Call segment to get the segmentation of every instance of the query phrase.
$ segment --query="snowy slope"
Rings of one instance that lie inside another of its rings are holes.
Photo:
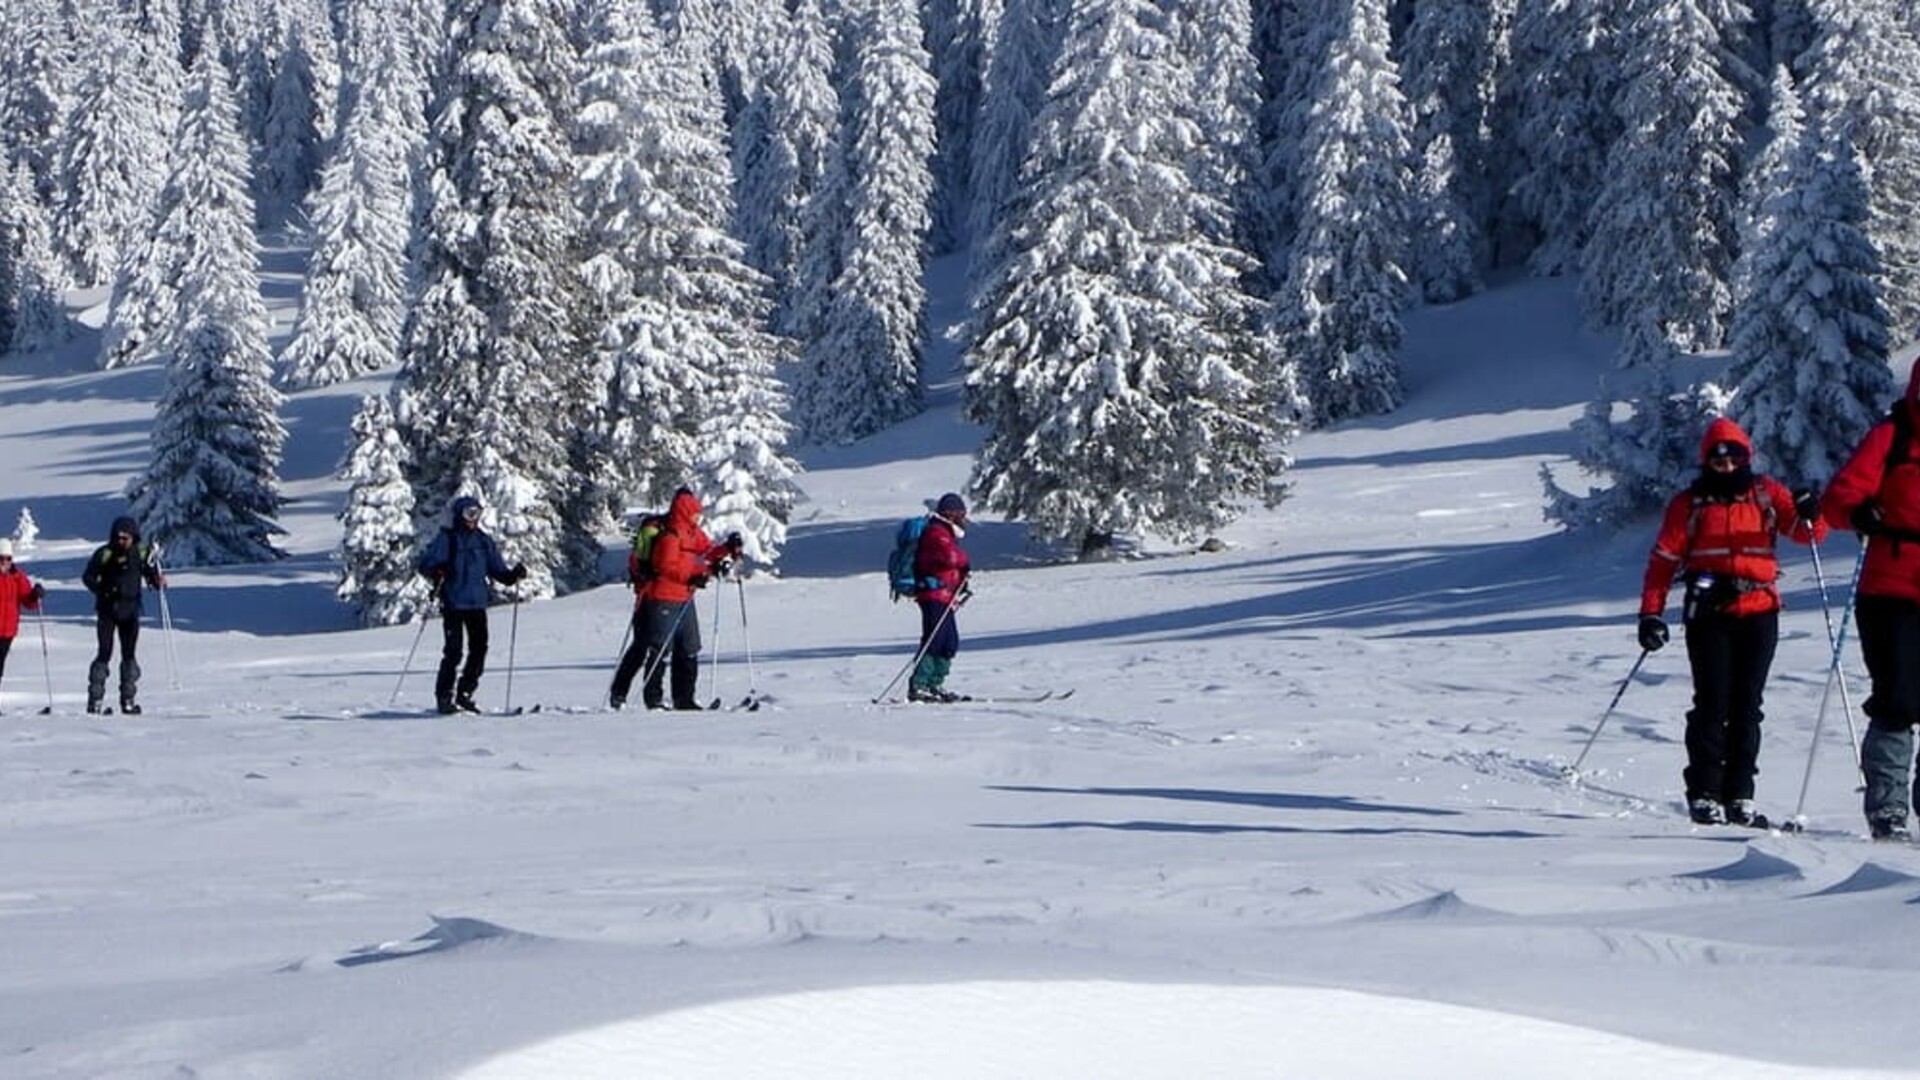
[[[1835,702],[1814,764],[1805,836],[1690,827],[1679,810],[1685,659],[1676,647],[1649,660],[1592,750],[1582,786],[1561,778],[1636,655],[1631,621],[1645,535],[1564,537],[1541,521],[1538,466],[1565,466],[1569,423],[1591,395],[1608,347],[1581,334],[1566,284],[1528,281],[1411,320],[1405,409],[1300,440],[1293,497],[1222,532],[1228,550],[1205,555],[1148,543],[1136,559],[1061,565],[1010,524],[983,520],[965,540],[980,568],[951,685],[985,695],[1073,688],[1065,702],[888,708],[868,704],[908,657],[916,616],[887,602],[881,571],[891,525],[966,477],[972,440],[944,383],[931,413],[851,448],[814,453],[782,573],[708,590],[699,611],[711,655],[702,695],[766,697],[762,710],[693,715],[599,712],[630,599],[620,587],[497,610],[484,705],[543,705],[525,717],[425,717],[437,627],[400,678],[416,627],[356,631],[330,596],[334,467],[360,386],[296,395],[289,405],[289,560],[274,566],[174,574],[171,639],[149,620],[143,717],[76,716],[93,635],[76,579],[141,458],[159,371],[92,371],[87,342],[0,368],[0,428],[11,467],[0,526],[29,505],[43,535],[22,563],[52,588],[47,622],[22,628],[0,694],[0,1072],[22,1078],[781,1076],[1367,1077],[1920,1075],[1901,1012],[1920,963],[1920,851],[1862,841],[1845,727]],[[1783,817],[1799,799],[1828,650],[1808,559],[1793,550],[1760,779],[1763,808]],[[1823,553],[1830,579],[1852,572],[1853,542],[1836,538]]]

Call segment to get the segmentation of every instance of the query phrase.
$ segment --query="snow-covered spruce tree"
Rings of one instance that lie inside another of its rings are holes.
[[[36,349],[65,340],[70,329],[59,292],[65,271],[52,245],[50,218],[34,190],[33,175],[24,161],[0,178],[0,353]]]
[[[1559,486],[1546,464],[1539,470],[1547,500],[1545,517],[1570,528],[1616,528],[1653,511],[1693,480],[1699,470],[1699,441],[1709,419],[1727,413],[1728,394],[1705,380],[1688,386],[1682,379],[1683,361],[1650,316],[1633,322],[1623,330],[1615,374],[1603,382],[1602,392],[1571,427],[1579,442],[1573,457],[1583,474],[1610,479],[1610,486],[1578,494]],[[1622,384],[1628,415],[1616,421],[1614,383]]]
[[[407,246],[411,230],[413,165],[420,151],[424,120],[419,111],[420,93],[404,39],[357,18],[356,24],[374,31],[355,38],[351,102],[347,106],[339,145],[324,169],[312,210],[314,239],[300,311],[281,361],[281,383],[294,388],[329,385],[395,364],[406,299]]]
[[[367,396],[352,422],[352,444],[339,476],[349,485],[342,513],[341,575],[335,594],[353,607],[363,625],[393,625],[426,613],[431,603],[429,584],[415,570],[418,554],[414,523],[415,507],[412,488],[406,478],[406,451],[396,431],[392,409],[385,397]]]
[[[1255,116],[1259,108],[1259,79],[1252,50],[1253,21],[1250,0],[1212,0],[1199,4],[1164,4],[1170,33],[1193,76],[1193,94],[1184,106],[1203,138],[1188,166],[1200,191],[1228,211],[1229,220],[1205,226],[1210,237],[1227,240],[1243,250],[1251,250],[1250,220],[1254,211],[1252,180],[1257,145]]]
[[[34,549],[40,530],[29,508],[22,505],[12,535],[19,551],[23,554],[29,553]]]
[[[974,247],[972,267],[976,279],[1001,260],[993,245],[1021,188],[1020,171],[1027,155],[1033,123],[1044,102],[1064,22],[1056,13],[1060,0],[1004,0],[982,86],[979,111],[974,121],[970,186],[972,202],[968,228]]]
[[[539,596],[592,579],[599,547],[584,522],[566,516],[584,482],[571,467],[572,446],[596,406],[590,359],[577,320],[581,306],[573,270],[579,229],[572,197],[574,163],[568,137],[575,61],[566,35],[566,6],[554,0],[459,0],[449,6],[449,67],[434,118],[418,265],[421,290],[406,319],[394,407],[422,527],[437,529],[456,494],[473,493],[489,507],[489,524],[509,562],[524,561],[530,572],[521,594]]]
[[[1633,0],[1622,40],[1624,87],[1615,107],[1624,132],[1610,149],[1605,177],[1592,208],[1581,287],[1587,313],[1601,327],[1616,328],[1649,315],[1681,350],[1716,348],[1722,343],[1731,300],[1728,283],[1737,250],[1736,214],[1739,165],[1747,137],[1741,122],[1751,106],[1745,88],[1753,80],[1725,46],[1721,28],[1705,14],[1703,0]]]
[[[784,539],[784,523],[793,501],[793,465],[780,454],[786,440],[785,405],[773,372],[785,355],[785,342],[766,331],[765,280],[745,263],[740,244],[712,224],[732,220],[731,177],[718,96],[706,74],[710,60],[681,48],[662,48],[642,11],[624,25],[612,25],[585,58],[577,141],[581,151],[579,199],[585,230],[583,274],[601,335],[608,380],[605,418],[606,474],[613,478],[608,506],[617,510],[635,500],[662,506],[683,483],[728,502],[708,509],[715,527],[741,528],[757,558],[771,559]]]
[[[1797,98],[1783,71],[1776,83],[1770,126],[1774,143],[1786,142],[1783,166],[1762,196],[1739,276],[1743,289],[1732,322],[1728,381],[1734,390],[1731,411],[1767,456],[1769,472],[1791,484],[1822,484],[1840,468],[1896,389],[1887,362],[1886,316],[1875,281],[1876,259],[1862,228],[1867,216],[1867,193],[1857,147],[1820,125],[1801,126]]]
[[[1257,126],[1259,137],[1251,217],[1254,251],[1262,259],[1261,275],[1274,288],[1283,282],[1298,220],[1300,198],[1300,154],[1313,100],[1313,86],[1325,63],[1333,25],[1327,9],[1339,0],[1275,0],[1255,10],[1254,51],[1262,86]]]
[[[1029,174],[1037,188],[1008,233],[1006,261],[989,277],[975,310],[967,358],[966,415],[988,431],[970,482],[984,506],[1024,521],[1040,536],[1097,551],[1116,534],[1148,532],[1183,540],[1233,519],[1249,500],[1271,501],[1284,461],[1262,397],[1264,355],[1251,325],[1255,304],[1238,287],[1251,258],[1205,237],[1204,224],[1222,217],[1186,169],[1202,137],[1182,105],[1192,93],[1192,75],[1167,37],[1153,0],[1093,0],[1075,7],[1054,92],[1036,122]]]
[[[305,30],[299,20],[289,20],[268,95],[256,170],[257,209],[262,227],[274,228],[298,221],[307,196],[314,188],[320,173],[323,147],[312,57]]]
[[[798,340],[802,335],[796,312],[802,287],[800,267],[806,240],[807,209],[837,153],[839,100],[831,80],[833,46],[817,0],[799,0],[784,32],[768,45],[771,53],[756,88],[759,136],[747,150],[737,183],[739,192],[737,219],[748,262],[770,279],[773,299],[772,328]]]
[[[274,521],[281,503],[277,475],[286,434],[277,414],[282,400],[272,386],[266,315],[259,291],[257,247],[252,230],[254,209],[248,188],[248,160],[226,74],[215,58],[205,52],[186,83],[165,202],[171,208],[160,229],[179,234],[179,275],[165,387],[151,432],[152,454],[145,474],[128,485],[132,512],[144,523],[147,536],[166,547],[171,565],[210,565],[255,562],[278,556],[269,539],[281,531]]]
[[[58,36],[69,31],[53,0],[12,0],[4,28],[0,28],[0,127],[1,165],[24,164],[33,179],[32,190],[44,205],[52,206],[58,185],[58,160],[63,124],[74,79],[71,50],[63,46]]]
[[[68,258],[76,284],[88,288],[113,282],[124,250],[136,246],[151,224],[155,197],[166,176],[168,143],[178,102],[161,102],[141,67],[143,54],[115,19],[96,27],[70,115],[66,119],[60,170],[64,195],[56,216],[56,234]]]
[[[1430,302],[1450,302],[1479,291],[1490,257],[1488,232],[1498,200],[1491,187],[1489,118],[1501,45],[1498,7],[1483,0],[1439,0],[1417,6],[1401,65],[1410,109],[1416,218],[1410,272],[1421,295]]]
[[[1920,32],[1900,24],[1903,14],[1911,20],[1913,6],[1900,0],[1812,0],[1817,38],[1807,56],[1804,101],[1811,116],[1858,149],[1868,185],[1868,216],[1863,225],[1880,263],[1877,277],[1893,332],[1901,340],[1920,336],[1920,89],[1914,74],[1920,67]]]
[[[934,86],[914,9],[888,0],[861,0],[848,11],[847,34],[853,57],[842,99],[844,172],[848,179],[845,230],[840,235],[838,266],[817,324],[803,341],[804,358],[794,386],[794,412],[798,427],[815,442],[848,442],[918,413],[924,403],[921,363],[925,342],[925,289],[923,279],[932,177]],[[833,187],[824,184],[815,201]]]
[[[1519,0],[1511,47],[1519,132],[1513,143],[1524,155],[1513,189],[1515,202],[1536,233],[1530,264],[1536,273],[1555,276],[1579,269],[1589,234],[1589,214],[1606,172],[1608,150],[1619,134],[1621,124],[1612,107],[1621,78],[1613,57],[1617,46],[1616,12],[1622,0]]]
[[[932,255],[943,255],[960,249],[967,242],[966,225],[972,199],[970,190],[975,118],[980,108],[990,35],[1000,16],[1002,0],[920,0],[926,24],[926,38],[937,86],[934,108],[936,152],[933,162],[932,222],[929,240]]]
[[[1298,219],[1281,286],[1270,299],[1270,319],[1288,356],[1298,365],[1306,396],[1319,423],[1390,411],[1401,401],[1398,352],[1402,337],[1401,315],[1412,299],[1405,271],[1413,199],[1406,180],[1405,102],[1400,95],[1397,68],[1389,56],[1385,0],[1346,0],[1344,15],[1326,53],[1299,153]]]

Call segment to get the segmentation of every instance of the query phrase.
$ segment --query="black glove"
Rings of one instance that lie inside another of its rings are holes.
[[[710,580],[708,574],[697,574],[688,579],[688,585],[694,589],[702,589],[706,587]]]
[[[1884,513],[1877,499],[1868,499],[1857,505],[1850,515],[1850,522],[1854,530],[1862,536],[1872,536],[1880,531],[1884,522]]]
[[[1810,523],[1816,521],[1820,514],[1820,501],[1819,492],[1816,488],[1809,486],[1798,489],[1793,493],[1794,507],[1801,520]]]
[[[744,542],[742,535],[737,531],[733,531],[728,534],[724,542],[724,546],[737,555],[743,548]]]
[[[39,583],[35,583],[29,593],[29,595],[33,601],[38,602],[45,596],[46,591],[43,585]]]
[[[1638,642],[1643,649],[1650,652],[1659,650],[1668,642],[1670,635],[1668,627],[1662,618],[1656,615],[1641,615],[1638,625]]]
[[[723,578],[729,575],[734,565],[733,559],[727,558],[722,558],[713,563],[712,575]]]
[[[508,573],[508,584],[517,584],[526,578],[528,574],[528,570],[524,563],[520,563],[511,568]]]

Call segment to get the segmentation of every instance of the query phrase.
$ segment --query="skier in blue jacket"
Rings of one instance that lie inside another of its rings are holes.
[[[480,711],[472,698],[484,668],[488,642],[487,606],[490,599],[489,579],[508,585],[516,584],[528,574],[524,564],[506,565],[493,538],[479,528],[483,509],[479,500],[471,495],[458,497],[451,506],[451,523],[436,536],[419,560],[419,570],[434,582],[443,617],[444,647],[435,687],[436,703],[440,714]],[[462,667],[463,639],[466,663]]]

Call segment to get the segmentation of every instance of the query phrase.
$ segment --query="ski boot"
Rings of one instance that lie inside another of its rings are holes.
[[[456,694],[453,704],[458,711],[477,714],[482,711],[469,693]]]
[[[1703,825],[1725,825],[1728,820],[1725,808],[1716,800],[1704,797],[1695,797],[1689,803],[1689,816],[1693,823]]]
[[[1875,841],[1892,842],[1906,842],[1911,839],[1905,816],[1882,815],[1869,818],[1870,837]]]
[[[1730,824],[1760,829],[1770,829],[1769,818],[1756,810],[1754,800],[1747,798],[1728,800],[1724,805],[1726,820]]]
[[[436,708],[439,714],[444,715],[452,715],[458,711],[453,699],[449,697],[440,697],[436,699]]]
[[[126,698],[121,700],[119,708],[121,713],[127,715],[138,715],[142,713],[142,709],[132,698]]]

